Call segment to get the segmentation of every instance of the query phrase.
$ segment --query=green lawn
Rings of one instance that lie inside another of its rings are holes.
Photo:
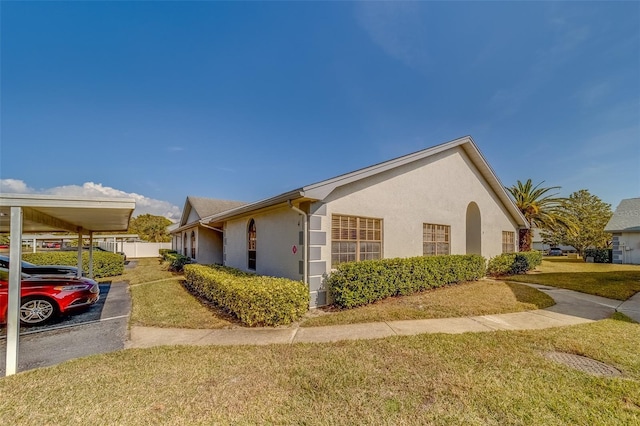
[[[134,269],[125,269],[123,276],[111,277],[109,281],[124,281],[129,282],[132,301],[131,325],[144,326],[185,328],[225,328],[235,323],[235,319],[214,307],[208,306],[193,296],[182,286],[183,276],[169,271],[167,265],[156,258],[142,258],[136,260],[137,264]]]
[[[634,265],[601,264],[587,263],[583,261],[563,258],[546,258],[536,270],[524,275],[510,276],[502,279],[510,281],[534,283],[559,287],[618,300],[626,300],[640,291],[640,266]]]
[[[371,305],[348,310],[336,311],[329,309],[311,310],[300,325],[307,327],[316,326],[413,319],[439,318],[495,314],[544,308],[553,305],[553,300],[542,292],[520,284],[490,281],[479,281],[448,286],[414,295],[387,299]],[[216,307],[198,300],[182,286],[182,275],[177,275],[167,270],[166,266],[157,259],[139,259],[136,268],[125,270],[124,275],[113,280],[129,281],[133,303],[131,325],[184,328],[224,328],[234,325],[241,325],[235,319]]]
[[[163,347],[122,351],[70,361],[55,367],[39,369],[0,379],[0,417],[6,425],[46,424],[57,425],[161,425],[262,424],[351,425],[355,424],[390,425],[628,425],[640,423],[640,325],[605,319],[593,324],[535,331],[474,333],[455,335],[431,334],[366,341],[351,341],[328,344],[308,344],[228,347]],[[593,376],[553,362],[542,356],[546,351],[560,351],[586,356],[612,365],[624,373],[622,379]]]
[[[373,304],[351,309],[337,310],[330,308],[322,308],[310,312],[307,319],[300,324],[304,327],[400,320],[441,318],[486,315],[540,309],[554,305],[552,298],[541,292],[525,285],[482,280],[475,282],[468,282],[439,288],[408,296],[388,298]]]

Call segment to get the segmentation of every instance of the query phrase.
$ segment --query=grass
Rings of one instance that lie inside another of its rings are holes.
[[[182,286],[183,276],[169,271],[166,264],[157,258],[142,258],[136,260],[137,264],[135,268],[126,269],[122,276],[110,277],[110,281],[125,281],[129,283],[132,300],[132,309],[130,325],[143,326],[184,328],[225,328],[234,324],[235,320],[220,310],[202,303],[192,295]]]
[[[305,327],[385,321],[473,316],[515,312],[544,308],[554,305],[553,299],[545,294],[530,287],[523,285],[502,282],[481,280],[476,282],[470,282],[439,288],[408,296],[389,298],[370,305],[346,310],[335,310],[334,308],[320,309],[311,312],[312,317],[302,321],[301,326]]]
[[[383,321],[471,316],[523,311],[543,308],[553,305],[553,300],[543,293],[523,285],[492,281],[480,281],[459,284],[428,291],[414,295],[387,299],[368,306],[342,311],[327,309],[312,310],[300,325],[306,327]],[[224,328],[240,325],[235,319],[221,310],[194,297],[182,285],[183,276],[168,271],[166,265],[158,259],[139,259],[136,268],[126,269],[123,276],[111,278],[115,281],[129,281],[133,303],[131,325],[182,328]]]
[[[590,324],[535,331],[476,333],[453,335],[436,334],[339,343],[224,347],[163,347],[122,351],[75,360],[50,368],[39,369],[0,379],[0,416],[5,424],[104,424],[149,425],[262,424],[349,425],[353,424],[444,425],[563,425],[568,424],[627,425],[640,423],[640,332],[639,325],[613,320],[606,320]],[[590,375],[546,359],[542,354],[548,351],[561,351],[589,357],[614,366],[623,373],[624,378],[607,378]]]
[[[510,276],[503,278],[510,281],[534,283],[553,286],[577,291],[618,300],[626,300],[640,291],[640,266],[634,265],[603,264],[589,263],[579,260],[560,258],[546,258],[536,270],[525,275]]]

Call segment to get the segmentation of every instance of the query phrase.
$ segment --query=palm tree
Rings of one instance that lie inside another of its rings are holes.
[[[520,229],[519,234],[519,243],[520,251],[527,251],[531,250],[532,235],[532,228],[544,228],[548,229],[559,226],[569,228],[573,227],[572,223],[565,217],[561,214],[561,208],[567,199],[555,197],[556,194],[547,194],[553,190],[560,189],[560,186],[546,187],[540,187],[544,181],[534,186],[529,178],[524,184],[518,180],[516,185],[505,188],[513,197],[516,205],[530,225],[531,229]]]

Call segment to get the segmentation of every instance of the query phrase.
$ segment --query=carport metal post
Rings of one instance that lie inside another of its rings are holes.
[[[89,255],[88,253],[89,259],[88,274],[89,278],[93,279],[94,278],[93,269],[93,232],[90,232],[89,237]]]
[[[81,231],[79,231],[78,234],[78,242],[77,263],[77,277],[80,278],[82,277],[83,261],[82,263],[83,242],[83,235]]]
[[[23,215],[22,208],[12,206],[10,212],[10,259],[14,259],[9,263],[9,282],[8,295],[7,328],[6,365],[5,376],[13,375],[17,373],[18,365],[19,338],[20,327],[19,316],[21,283],[21,261],[22,239],[22,225]]]

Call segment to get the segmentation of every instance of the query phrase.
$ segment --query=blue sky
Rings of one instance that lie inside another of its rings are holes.
[[[0,3],[1,115],[0,191],[81,195],[132,196],[138,200],[138,213],[162,214],[177,219],[187,195],[254,201],[470,134],[505,186],[530,178],[547,186],[561,186],[560,196],[585,188],[615,207],[622,198],[640,197],[640,2],[131,2],[5,2]]]

